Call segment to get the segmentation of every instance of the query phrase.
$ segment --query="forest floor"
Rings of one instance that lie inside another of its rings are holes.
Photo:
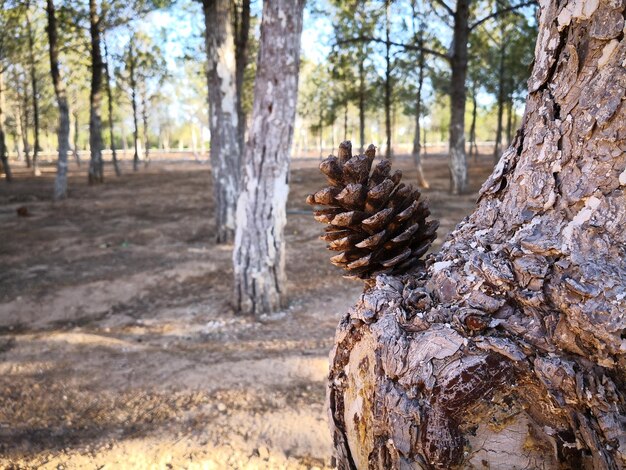
[[[289,309],[259,321],[235,315],[232,310],[231,247],[213,244],[211,183],[208,166],[190,162],[157,162],[134,174],[128,167],[120,179],[108,174],[104,186],[87,186],[84,169],[71,168],[69,200],[51,203],[53,168],[36,179],[20,168],[14,168],[15,182],[0,185],[0,468],[107,468],[322,468],[330,466],[331,446],[324,401],[328,358],[338,318],[354,303],[362,288],[358,282],[346,280],[330,265],[324,243],[317,238],[324,228],[313,220],[304,196],[323,186],[323,179],[313,158],[293,161],[286,233]],[[448,196],[448,170],[444,156],[426,156],[424,169],[432,188],[424,191],[435,217],[441,221],[437,247],[446,235],[473,208],[478,189],[493,167],[490,155],[470,165],[472,193],[461,197]],[[404,181],[415,181],[410,159],[399,157],[394,165],[405,172]],[[24,206],[29,216],[20,218],[15,211]]]

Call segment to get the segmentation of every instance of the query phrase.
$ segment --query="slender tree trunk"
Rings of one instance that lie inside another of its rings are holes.
[[[469,16],[469,6],[472,0],[457,0],[454,16],[453,47],[451,62],[451,78],[450,89],[451,109],[449,135],[449,162],[451,181],[451,192],[456,195],[464,193],[467,189],[468,184],[467,163],[465,147],[464,123],[465,115],[466,86],[465,82],[466,78],[468,60]]]
[[[110,58],[108,52],[106,37],[104,35],[102,39],[105,55],[105,61],[104,65],[106,89],[108,106],[108,122],[110,143],[112,155],[112,160],[116,176],[121,176],[121,173],[116,151],[114,130],[113,111],[113,97],[111,85],[110,66]]]
[[[103,168],[102,151],[103,147],[101,111],[103,72],[103,64],[101,52],[101,46],[100,17],[98,11],[97,0],[89,0],[90,37],[91,39],[91,79],[90,102],[90,162],[88,174],[88,180],[90,184],[99,183],[103,183]]]
[[[220,243],[231,243],[234,237],[236,204],[240,189],[241,169],[241,154],[240,149],[237,87],[235,47],[231,16],[232,12],[231,3],[227,0],[204,0],[205,38],[208,61],[207,79],[210,117],[211,143],[210,154],[215,201],[216,241]]]
[[[149,137],[148,114],[148,100],[146,95],[145,84],[142,88],[141,98],[142,102],[143,139],[144,145],[144,165],[147,166],[149,162]]]
[[[401,277],[381,276],[339,324],[329,380],[329,399],[337,468],[411,468],[434,469],[488,468],[596,469],[615,470],[626,468],[626,350],[624,341],[626,301],[625,273],[626,219],[626,102],[624,96],[626,41],[622,33],[625,4],[586,3],[584,11],[578,10],[575,0],[540,2],[538,43],[522,127],[482,188],[477,208],[448,238],[441,252],[423,268]]]
[[[384,95],[385,119],[386,147],[385,157],[389,159],[392,157],[391,112],[391,95],[392,91],[391,74],[391,63],[390,24],[390,6],[391,0],[386,0],[386,12],[385,23],[386,33],[385,56],[385,62],[386,66],[385,70]]]
[[[24,83],[23,92],[24,90],[24,95],[22,99],[22,103],[20,116],[22,132],[23,144],[24,151],[27,168],[31,168],[32,166],[30,154],[30,146],[28,134],[29,132],[29,107],[30,107],[28,91],[28,85]]]
[[[245,146],[246,117],[243,106],[243,89],[246,68],[248,59],[248,44],[250,25],[250,0],[241,0],[241,13],[236,7],[235,16],[235,51],[236,73],[236,83],[238,126],[238,138],[240,149],[240,153],[243,153]]]
[[[424,52],[420,50],[418,60],[418,84],[416,96],[415,127],[415,132],[414,136],[412,154],[417,173],[417,185],[423,188],[429,188],[429,184],[423,175],[421,148],[421,135],[420,120],[422,112],[422,93],[424,77]],[[421,36],[418,45],[422,46]]]
[[[501,154],[503,119],[503,115],[505,102],[505,67],[506,45],[506,40],[503,27],[501,27],[501,33],[499,49],[498,85],[497,119],[497,124],[493,158],[496,164],[499,159]]]
[[[320,159],[324,159],[323,152],[323,123],[324,125],[323,116],[323,109],[320,105],[319,110],[319,153]]]
[[[366,98],[365,77],[365,73],[364,54],[362,54],[361,59],[359,63],[359,134],[360,152],[363,153],[365,149],[365,104]]]
[[[6,179],[7,183],[12,181],[12,174],[9,161],[8,160],[8,155],[6,143],[6,138],[4,128],[4,122],[5,94],[3,77],[3,73],[4,72],[0,71],[0,161],[2,164],[2,168],[5,174]]]
[[[512,140],[513,124],[512,113],[513,115],[513,100],[510,95],[507,101],[507,126],[506,130],[507,140],[507,146],[511,144]]]
[[[38,162],[38,155],[41,150],[40,142],[39,138],[40,130],[39,102],[38,83],[36,71],[36,64],[34,52],[34,34],[32,28],[32,23],[30,13],[30,2],[27,0],[26,5],[26,19],[28,39],[29,64],[29,68],[32,92],[33,121],[34,131],[34,142],[32,160],[33,174],[38,177],[41,174]]]
[[[344,105],[344,123],[343,127],[344,135],[343,140],[348,140],[348,103],[347,99]]]
[[[73,153],[77,166],[80,167],[81,165],[80,155],[79,148],[80,122],[79,124],[79,114],[78,110],[74,110],[72,113],[74,124],[73,147]]]
[[[479,153],[477,144],[476,143],[476,130],[477,108],[477,100],[476,96],[477,92],[475,84],[473,85],[472,94],[472,119],[470,129],[470,158],[474,157],[474,162],[477,162]]]
[[[66,95],[65,87],[61,77],[59,67],[57,26],[54,0],[47,0],[47,20],[48,18],[47,30],[49,46],[49,52],[52,80],[59,110],[59,124],[57,132],[58,148],[57,174],[55,179],[54,198],[56,200],[64,199],[67,194],[67,154],[70,147],[69,142],[69,128],[70,130],[69,108]]]
[[[134,37],[129,45],[129,79],[131,91],[131,100],[133,119],[133,136],[134,144],[133,167],[133,171],[138,171],[139,159],[139,131],[138,126],[137,91],[136,64],[136,58],[132,42]]]
[[[263,4],[259,55],[257,65],[252,121],[244,159],[244,179],[237,207],[237,220],[234,253],[233,252],[236,309],[241,313],[257,315],[274,312],[286,305],[286,283],[284,267],[284,227],[286,220],[286,205],[289,188],[289,155],[293,134],[297,95],[301,36],[304,0],[273,0]]]

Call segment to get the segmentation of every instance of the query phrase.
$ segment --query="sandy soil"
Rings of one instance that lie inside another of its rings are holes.
[[[217,468],[322,468],[330,466],[330,443],[324,403],[327,360],[337,320],[361,292],[359,282],[344,280],[330,264],[323,242],[316,239],[323,227],[313,221],[303,198],[324,183],[314,159],[294,161],[286,231],[290,306],[285,312],[258,321],[234,315],[231,305],[231,246],[218,247],[212,242],[210,174],[207,166],[191,162],[157,162],[135,174],[127,167],[121,179],[109,175],[104,186],[88,187],[83,172],[72,168],[70,199],[61,203],[51,203],[52,168],[37,180],[18,167],[14,184],[0,184],[0,468]],[[462,197],[450,197],[444,157],[428,156],[424,167],[433,187],[424,193],[430,199],[433,214],[441,220],[439,244],[447,232],[472,209],[478,188],[490,169],[490,156],[471,166],[472,194]],[[395,165],[405,171],[405,180],[415,180],[409,158],[399,158]],[[16,209],[25,206],[30,216],[18,218]]]

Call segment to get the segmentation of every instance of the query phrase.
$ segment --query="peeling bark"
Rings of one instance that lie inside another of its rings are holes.
[[[521,129],[482,188],[477,208],[449,237],[439,254],[430,259],[426,270],[397,277],[379,276],[374,286],[365,291],[354,308],[344,316],[338,328],[329,379],[329,403],[336,462],[339,468],[410,468],[433,469],[465,468],[626,469],[626,231],[626,67],[626,41],[623,34],[624,2],[569,2],[541,1],[539,33],[533,74]]]
[[[210,157],[215,198],[216,238],[217,243],[227,243],[232,241],[234,236],[236,206],[240,188],[241,158],[239,143],[238,104],[235,47],[231,16],[232,12],[231,2],[224,0],[202,0],[205,20],[205,39],[208,62],[207,78],[208,88],[211,141]]]
[[[235,300],[237,310],[242,313],[255,315],[277,311],[286,304],[286,283],[284,267],[284,227],[286,220],[286,205],[289,188],[289,156],[293,133],[297,96],[300,55],[300,45],[304,0],[278,0],[263,3],[260,44],[255,84],[253,114],[244,159],[244,179],[237,206],[236,236],[233,257],[235,281]]]

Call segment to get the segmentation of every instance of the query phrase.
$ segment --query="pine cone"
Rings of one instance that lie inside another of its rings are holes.
[[[434,220],[426,221],[431,212],[424,201],[418,202],[421,192],[400,182],[402,174],[398,169],[392,175],[390,160],[381,160],[370,173],[377,149],[371,144],[363,155],[351,156],[351,141],[345,141],[339,147],[338,157],[330,156],[320,164],[320,169],[326,176],[331,185],[307,197],[306,204],[328,207],[314,211],[316,221],[329,225],[321,239],[329,242],[328,249],[342,252],[330,259],[333,264],[341,267],[349,273],[345,277],[364,279],[372,278],[381,273],[401,274],[413,267],[426,252],[435,238],[439,222]]]

